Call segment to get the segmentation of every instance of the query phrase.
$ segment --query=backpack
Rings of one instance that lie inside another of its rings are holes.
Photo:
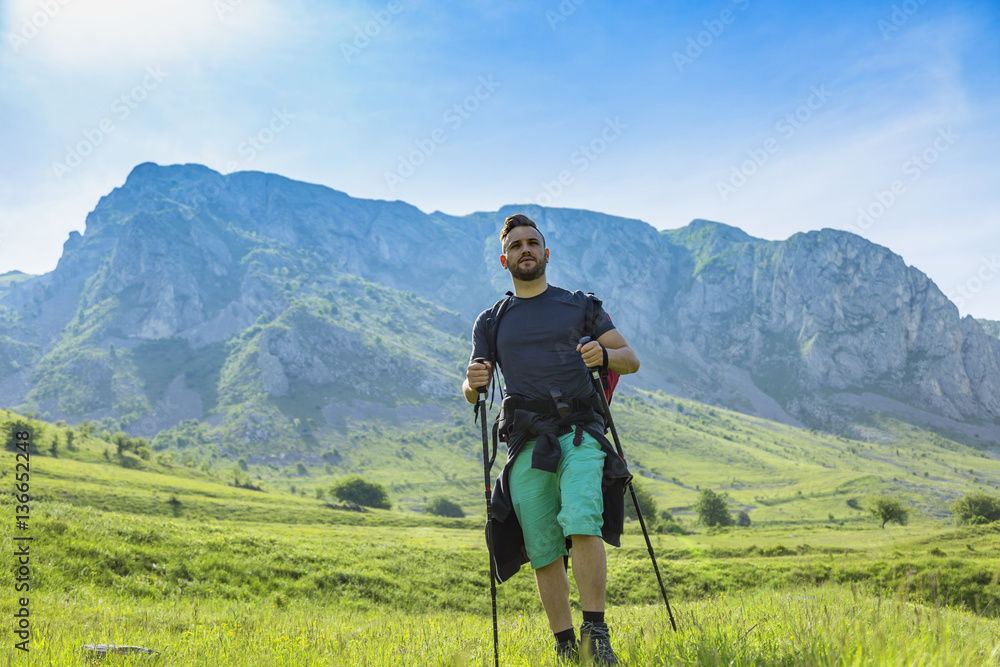
[[[497,367],[501,366],[497,344],[499,322],[508,309],[514,294],[508,290],[506,297],[497,301],[491,309],[487,322],[487,337],[489,352],[489,360]],[[584,335],[595,341],[593,334],[596,328],[597,307],[602,302],[591,292],[586,294],[588,296],[584,320]],[[599,371],[602,386],[606,399],[610,403],[620,376],[617,372],[602,366]],[[496,384],[496,373],[494,373],[492,382]],[[501,385],[501,400],[503,397],[503,390]],[[491,395],[495,395],[495,385]]]

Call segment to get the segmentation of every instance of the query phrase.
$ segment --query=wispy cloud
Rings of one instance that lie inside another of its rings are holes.
[[[243,57],[252,47],[263,48],[284,36],[288,27],[286,14],[276,2],[242,0],[145,0],[141,3],[122,0],[50,0],[11,0],[3,5],[3,23],[8,48],[4,58],[16,57],[32,67],[46,67],[77,75],[97,74],[104,75],[125,70],[134,62]]]

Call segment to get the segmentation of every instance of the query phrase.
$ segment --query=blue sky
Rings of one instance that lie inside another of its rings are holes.
[[[993,2],[900,1],[822,3],[738,1],[609,3],[592,0],[428,2],[336,2],[244,0],[0,0],[0,269],[41,273],[53,269],[69,231],[83,230],[86,214],[140,162],[200,163],[222,172],[261,170],[332,187],[357,197],[406,200],[423,210],[462,214],[518,202],[589,209],[643,220],[661,229],[681,227],[697,217],[721,221],[768,240],[823,227],[850,230],[888,247],[930,276],[964,313],[1000,320],[1000,8]]]

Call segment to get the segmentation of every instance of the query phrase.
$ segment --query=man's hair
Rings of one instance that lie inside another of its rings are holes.
[[[543,247],[545,247],[545,241],[544,236],[537,227],[536,223],[526,216],[522,214],[516,214],[506,218],[503,228],[500,235],[501,246],[503,246],[507,237],[511,231],[517,227],[526,226],[536,229],[542,238]]]

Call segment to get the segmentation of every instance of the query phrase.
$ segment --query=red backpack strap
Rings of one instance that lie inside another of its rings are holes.
[[[587,302],[585,314],[585,335],[590,336],[592,340],[596,340],[594,334],[596,330],[597,306],[602,303],[591,291],[587,295]],[[613,397],[614,391],[619,381],[620,375],[607,367],[607,353],[605,350],[605,363],[601,368],[599,372],[603,389],[608,402],[610,403]]]

